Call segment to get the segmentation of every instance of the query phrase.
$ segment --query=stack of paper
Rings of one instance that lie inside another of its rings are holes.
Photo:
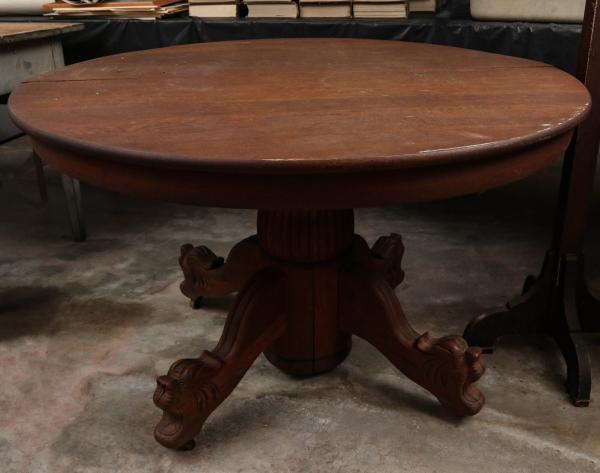
[[[62,2],[48,3],[43,6],[43,11],[46,16],[64,17],[99,17],[153,19],[188,11],[188,3],[181,0],[146,0],[144,1],[111,1],[89,4],[70,4]]]
[[[349,18],[352,16],[351,5],[351,0],[300,0],[300,17],[307,18]]]
[[[290,0],[244,0],[244,4],[247,6],[248,10],[247,16],[251,18],[269,17],[298,18],[298,4]]]
[[[407,3],[403,0],[354,0],[353,5],[354,18],[407,18]]]

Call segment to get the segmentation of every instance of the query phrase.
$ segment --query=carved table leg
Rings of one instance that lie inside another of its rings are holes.
[[[281,336],[285,329],[284,304],[284,282],[282,273],[278,269],[271,268],[263,270],[249,280],[240,293],[226,321],[222,337],[213,351],[204,351],[199,358],[179,360],[171,366],[167,375],[158,377],[153,402],[164,411],[163,415],[154,432],[156,440],[163,445],[170,448],[193,448],[193,437],[198,433],[208,416],[227,398],[256,358],[275,340]]]
[[[183,246],[181,262],[186,278],[182,286],[183,293],[192,298],[235,291],[248,279],[227,319],[221,340],[213,351],[205,351],[199,358],[181,360],[172,365],[167,375],[158,378],[154,401],[164,414],[155,431],[157,441],[170,448],[193,448],[193,439],[207,418],[232,391],[257,356],[263,351],[270,362],[283,371],[298,376],[315,375],[335,368],[350,353],[352,333],[372,343],[411,379],[432,392],[444,406],[460,416],[476,414],[484,404],[484,397],[474,384],[484,372],[479,348],[469,348],[462,338],[454,336],[433,340],[426,334],[419,336],[408,324],[393,290],[405,277],[401,265],[404,249],[400,236],[394,234],[380,238],[371,249],[361,237],[353,235],[353,210],[308,210],[280,211],[260,210],[257,216],[258,237],[245,240],[232,249],[226,264],[205,247]]]
[[[257,240],[254,235],[236,244],[230,252],[225,263],[224,258],[216,256],[209,248],[202,246],[195,247],[190,244],[182,245],[181,254],[179,261],[185,277],[180,287],[183,294],[190,298],[193,308],[199,308],[203,297],[217,297],[238,291],[248,280],[251,276],[265,266],[267,262],[258,244]]]
[[[438,339],[430,339],[428,332],[420,336],[409,324],[393,290],[383,273],[376,270],[365,261],[364,243],[361,238],[357,242],[354,253],[355,261],[344,266],[340,275],[340,304],[341,328],[366,340],[382,352],[394,365],[411,379],[431,392],[437,397],[441,404],[459,416],[474,415],[484,406],[484,396],[474,384],[484,373],[484,366],[480,358],[481,352],[480,348],[469,348],[465,340],[458,336],[449,336]]]

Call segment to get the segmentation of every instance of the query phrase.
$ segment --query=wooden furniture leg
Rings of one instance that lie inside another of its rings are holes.
[[[547,312],[551,301],[549,297],[554,283],[551,276],[555,271],[549,267],[555,264],[555,258],[553,254],[548,254],[543,265],[539,278],[528,276],[524,284],[522,294],[507,303],[505,307],[501,307],[473,318],[464,331],[464,338],[471,343],[475,343],[486,353],[493,353],[495,341],[500,336],[515,334],[532,334],[544,331],[543,326],[543,314]]]
[[[428,333],[418,334],[409,324],[391,285],[385,276],[372,261],[373,256],[366,250],[366,245],[363,240],[357,237],[353,261],[344,266],[340,274],[340,306],[341,328],[366,340],[379,350],[401,371],[412,380],[434,394],[442,405],[457,415],[462,416],[474,415],[483,407],[485,400],[483,395],[475,385],[484,372],[485,368],[480,358],[481,352],[480,348],[471,347],[459,336],[448,336],[433,340]],[[401,244],[396,235],[395,245]],[[400,260],[394,265],[400,267]]]
[[[588,332],[600,332],[600,302],[591,295],[584,278],[583,242],[590,207],[597,156],[600,140],[600,107],[593,107],[590,116],[579,126],[565,155],[554,235],[551,247],[538,278],[528,277],[521,297],[507,304],[506,308],[481,315],[473,319],[465,329],[464,336],[468,342],[482,347],[491,353],[495,339],[505,335],[537,333],[551,335],[563,354],[567,368],[566,389],[576,407],[589,405],[591,394],[591,371],[589,354],[581,334]],[[600,62],[596,59],[600,51],[600,0],[588,0],[586,4],[578,71],[578,77],[588,87],[594,103],[600,100]]]
[[[234,291],[243,286],[227,319],[221,340],[213,352],[205,351],[199,358],[180,360],[171,367],[168,374],[158,378],[153,402],[165,412],[154,433],[157,441],[170,448],[194,448],[193,439],[211,412],[230,394],[256,357],[262,352],[272,364],[289,374],[300,377],[314,375],[333,369],[344,360],[350,351],[352,333],[365,338],[385,354],[408,377],[433,393],[445,407],[460,416],[476,414],[484,405],[484,397],[474,384],[485,371],[478,348],[469,348],[462,338],[455,335],[434,340],[427,334],[419,336],[408,324],[393,290],[404,278],[401,263],[404,250],[400,236],[395,234],[380,238],[371,249],[361,237],[354,235],[353,210],[316,210],[278,211],[260,210],[257,218],[258,236],[246,239],[234,247],[225,263],[207,248],[184,245],[180,262],[185,274],[182,291],[190,298],[219,295]]]
[[[236,244],[230,252],[226,261],[221,257],[216,256],[210,249],[205,246],[194,247],[190,244],[182,245],[179,262],[185,277],[180,286],[182,293],[190,299],[192,307],[197,308],[201,306],[203,297],[217,297],[238,291],[249,279],[255,273],[266,265],[268,261],[259,246],[256,236],[252,236]]]
[[[166,447],[188,449],[194,446],[194,437],[199,431],[207,418],[230,394],[253,362],[275,339],[279,338],[285,329],[283,276],[280,271],[270,268],[261,271],[251,278],[241,291],[226,321],[222,337],[213,351],[204,351],[199,358],[179,360],[171,366],[167,375],[158,377],[154,397],[154,403],[163,410],[163,415],[154,432],[156,440]]]
[[[582,336],[585,332],[600,332],[600,303],[589,291],[583,273],[584,263],[576,255],[565,255],[560,260],[555,252],[548,252],[539,278],[528,277],[522,295],[507,304],[505,308],[483,314],[473,319],[465,329],[464,336],[468,342],[482,347],[485,352],[492,353],[496,339],[506,335],[518,334],[522,335],[543,334],[551,336],[557,344],[565,360],[567,371],[565,387],[574,405],[580,407],[589,406],[591,391],[591,368],[588,350]]]
[[[42,161],[34,151],[33,156],[32,156],[36,174],[36,178],[39,192],[42,202],[47,202],[48,200],[47,188],[46,184],[44,170]]]
[[[86,232],[83,214],[82,202],[80,190],[80,184],[78,180],[63,174],[62,177],[62,183],[65,196],[67,209],[73,237],[75,241],[84,241],[86,238]]]
[[[600,297],[592,292],[589,287],[588,282],[585,278],[584,272],[583,270],[585,266],[583,261],[578,261],[575,265],[577,269],[577,301],[583,332],[600,333]]]

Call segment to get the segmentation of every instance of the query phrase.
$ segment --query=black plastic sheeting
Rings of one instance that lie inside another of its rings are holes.
[[[470,19],[470,0],[438,0],[437,5],[437,11],[436,16],[442,18]]]
[[[64,36],[65,61],[69,64],[106,55],[130,51],[190,43],[242,39],[293,37],[343,37],[414,41],[456,46],[505,54],[543,61],[570,72],[574,72],[581,29],[580,25],[533,23],[480,22],[469,19],[468,0],[442,0],[437,17],[426,17],[404,20],[276,19],[244,19],[208,20],[185,17],[166,19],[156,21],[83,19],[85,30]],[[32,18],[6,18],[2,21],[31,21]]]

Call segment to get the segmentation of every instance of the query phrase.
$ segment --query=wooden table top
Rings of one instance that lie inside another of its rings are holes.
[[[568,141],[567,135],[588,113],[591,99],[585,87],[570,75],[543,63],[458,48],[392,41],[317,38],[238,41],[186,45],[112,56],[78,64],[33,79],[16,88],[9,102],[12,118],[48,152],[61,150],[111,163],[193,172],[229,174],[330,174],[393,171],[476,162],[483,166],[506,155],[529,151],[557,140]],[[547,152],[534,166],[513,163],[505,178],[488,186],[517,179],[548,164]],[[411,200],[425,200],[428,190]]]
[[[81,30],[85,27],[80,23],[48,22],[0,22],[0,45],[35,39],[39,39],[68,33]]]

